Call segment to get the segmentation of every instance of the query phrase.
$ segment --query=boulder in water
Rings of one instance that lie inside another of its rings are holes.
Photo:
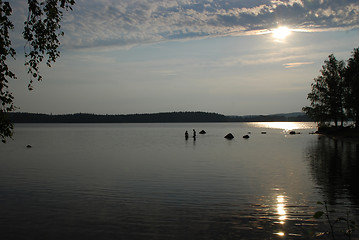
[[[229,133],[223,138],[229,139],[233,139],[234,138],[233,134]]]

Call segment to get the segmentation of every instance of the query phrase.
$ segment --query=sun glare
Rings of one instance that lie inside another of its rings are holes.
[[[280,40],[284,40],[289,34],[290,36],[291,30],[287,27],[281,27],[274,29],[272,32],[273,38],[280,41]]]
[[[308,128],[301,123],[297,122],[259,122],[257,123],[253,123],[253,125],[260,127],[274,129],[282,129],[286,131],[288,131],[298,129],[303,129]]]

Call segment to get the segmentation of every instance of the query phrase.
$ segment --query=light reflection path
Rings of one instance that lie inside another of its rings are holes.
[[[276,199],[276,205],[279,223],[279,224],[284,225],[287,218],[285,206],[286,200],[284,195],[278,195]],[[285,232],[283,231],[279,231],[281,232],[277,232],[274,234],[281,236],[285,236]]]
[[[294,130],[299,129],[306,129],[316,127],[313,125],[315,125],[314,123],[310,124],[301,122],[257,122],[253,123],[250,123],[256,127],[264,128],[277,129],[282,129],[286,131]]]
[[[287,217],[286,216],[285,205],[285,201],[284,196],[280,195],[278,196],[277,197],[277,210],[279,217],[279,222],[280,224],[284,224]]]

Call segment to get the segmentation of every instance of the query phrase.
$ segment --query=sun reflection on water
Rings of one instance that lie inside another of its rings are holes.
[[[313,128],[312,123],[308,124],[309,123],[297,122],[255,122],[257,123],[252,123],[254,126],[263,128],[278,129],[282,129],[286,131],[300,129],[304,129]]]
[[[283,232],[278,232],[274,234],[281,236],[285,236],[285,233]]]
[[[276,208],[278,216],[278,223],[282,225],[286,224],[285,223],[286,218],[287,220],[287,215],[285,207],[286,200],[284,195],[278,195],[276,198]],[[285,232],[283,231],[273,233],[279,236],[285,236]]]
[[[285,201],[285,197],[283,195],[279,195],[278,197],[277,195],[277,212],[279,216],[279,222],[280,224],[284,224],[287,217],[286,218]]]

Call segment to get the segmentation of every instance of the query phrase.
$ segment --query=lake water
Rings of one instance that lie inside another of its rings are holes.
[[[310,134],[315,130],[315,123],[172,123],[168,124],[18,124],[15,128],[14,140],[0,146],[0,239],[200,239],[328,239],[323,233],[329,229],[324,220],[314,220],[313,213],[323,208],[316,201],[328,201],[330,208],[336,210],[333,217],[350,215],[350,220],[359,220],[359,193],[357,179],[359,167],[359,145]],[[192,129],[197,129],[197,139],[184,139],[186,129],[192,136]],[[335,233],[342,237],[343,225],[338,225]],[[236,137],[229,141],[223,137],[230,132]],[[289,135],[291,128],[302,134]],[[241,138],[250,131],[249,139]],[[204,135],[198,134],[203,129],[207,131]],[[26,148],[29,143],[33,148]]]

